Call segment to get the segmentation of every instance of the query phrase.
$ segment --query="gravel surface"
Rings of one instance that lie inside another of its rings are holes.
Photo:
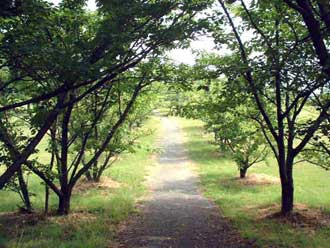
[[[199,179],[193,171],[189,163],[183,144],[183,137],[182,132],[175,120],[165,117],[161,117],[161,121],[163,126],[163,133],[159,142],[162,152],[158,157],[158,165],[153,168],[147,182],[150,188],[151,192],[140,208],[140,214],[133,217],[125,224],[123,229],[119,234],[119,239],[120,247],[134,248],[141,247],[153,248],[164,247],[182,248],[223,247],[256,247],[246,240],[242,239],[236,231],[231,228],[227,220],[224,219],[215,205],[202,196],[199,189]]]

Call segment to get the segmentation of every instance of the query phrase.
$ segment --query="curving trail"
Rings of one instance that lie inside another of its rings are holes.
[[[240,237],[238,233],[233,230],[225,219],[220,215],[219,211],[215,205],[202,196],[199,190],[199,179],[192,170],[183,145],[183,134],[175,120],[167,117],[161,117],[161,121],[163,126],[163,133],[159,143],[163,151],[158,157],[158,164],[152,171],[148,178],[148,182],[151,192],[141,207],[141,213],[130,220],[125,224],[125,228],[120,232],[119,237],[120,247],[135,248],[145,247],[150,248],[166,247],[179,248],[189,248],[236,247],[256,247]]]

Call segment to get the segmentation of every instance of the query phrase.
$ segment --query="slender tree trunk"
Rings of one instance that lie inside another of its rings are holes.
[[[89,181],[93,181],[93,178],[89,170],[87,171],[86,171],[85,175],[87,180]]]
[[[95,182],[100,182],[101,177],[102,176],[98,174],[98,175],[95,176],[94,181]]]
[[[45,203],[44,208],[44,212],[47,216],[49,209],[49,186],[47,185],[45,185]]]
[[[104,171],[110,166],[108,165],[111,157],[112,157],[112,153],[110,151],[106,156],[105,160],[98,170],[98,172],[96,178],[96,182],[99,182],[100,181]]]
[[[92,180],[96,182],[98,182],[97,178],[98,172],[98,160],[96,160],[92,166]],[[94,118],[96,121],[98,114],[98,98],[96,93],[95,95],[93,104],[94,106]],[[99,138],[99,134],[98,125],[95,125],[94,130],[94,134],[96,142],[97,143]],[[96,152],[96,148],[94,152],[95,154]]]
[[[60,168],[60,179],[61,191],[63,194],[59,199],[58,214],[61,215],[65,215],[69,214],[70,208],[70,204],[72,187],[69,186],[68,178],[69,174],[68,162],[69,140],[69,125],[72,112],[73,108],[73,105],[69,105],[63,115],[63,118],[61,128],[61,145]],[[71,94],[68,100],[72,100],[73,96],[73,94]]]
[[[87,170],[85,173],[85,178],[86,176],[87,181],[93,181],[93,176],[92,178],[91,170]],[[84,168],[86,165],[86,161],[85,163],[84,155],[81,160],[81,162]]]
[[[44,213],[47,214],[49,209],[49,186],[50,185],[46,184],[45,189],[45,200]],[[54,148],[53,148],[51,156],[50,166],[49,167],[49,171],[52,171],[53,169],[55,158],[55,153]],[[56,136],[56,129],[52,129],[54,130],[51,130],[51,134],[52,140],[55,140]]]
[[[99,168],[98,167],[98,161],[96,160],[92,167],[92,177],[93,181],[97,182],[98,172]]]
[[[25,207],[24,211],[28,212],[26,213],[31,213],[33,212],[32,205],[31,203],[29,194],[27,185],[24,179],[23,173],[21,168],[20,167],[17,173],[18,178],[19,182],[20,190],[22,194],[23,200]]]

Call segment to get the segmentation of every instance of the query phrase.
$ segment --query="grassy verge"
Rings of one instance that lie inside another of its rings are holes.
[[[143,182],[147,167],[151,162],[150,157],[153,152],[152,149],[157,134],[157,130],[152,134],[141,139],[142,146],[134,154],[123,154],[120,160],[113,165],[109,170],[105,172],[105,176],[111,177],[118,187],[104,189],[98,187],[76,192],[73,197],[72,202],[72,214],[68,217],[50,217],[46,218],[35,216],[31,217],[23,216],[17,216],[17,214],[5,214],[5,212],[13,211],[17,210],[17,205],[20,202],[16,194],[9,192],[0,192],[0,247],[49,248],[91,248],[112,247],[112,242],[115,235],[118,223],[125,219],[129,215],[135,211],[135,206],[137,199],[145,193],[145,188]],[[35,207],[38,212],[42,212],[44,187],[37,178],[31,177],[29,183],[32,192],[36,194],[32,199]],[[145,128],[153,128],[159,126],[159,120],[151,117],[145,125]],[[57,201],[54,195],[51,199],[52,208],[56,207]]]
[[[264,185],[245,185],[239,182],[237,178],[238,174],[237,168],[231,160],[221,155],[217,151],[217,147],[211,143],[212,137],[203,131],[203,124],[199,121],[177,118],[183,129],[187,137],[186,147],[189,152],[190,158],[196,163],[205,195],[215,201],[219,206],[224,215],[230,219],[243,236],[252,240],[256,240],[256,244],[261,247],[329,247],[330,235],[330,229],[321,226],[311,227],[294,226],[290,223],[286,223],[277,219],[268,218],[262,214],[268,209],[279,210],[280,196],[280,185],[276,184]],[[295,184],[295,197],[296,203],[301,204],[309,208],[313,211],[330,212],[330,187],[328,187],[329,177],[329,173],[319,168],[310,165],[302,164],[297,164],[294,170]],[[268,165],[264,164],[257,165],[249,170],[248,173],[262,173],[271,176],[277,177],[278,173],[275,163],[271,162]]]

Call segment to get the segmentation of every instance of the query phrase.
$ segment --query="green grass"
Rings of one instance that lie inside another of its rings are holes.
[[[281,223],[277,220],[266,218],[260,218],[258,210],[262,208],[266,208],[275,204],[280,204],[280,185],[254,185],[248,186],[240,184],[234,178],[238,176],[237,166],[231,160],[221,155],[217,154],[217,148],[212,142],[212,137],[203,131],[203,123],[199,121],[177,118],[187,136],[186,148],[188,149],[190,158],[196,163],[205,195],[215,201],[219,206],[224,215],[229,218],[242,235],[242,236],[256,241],[257,245],[261,247],[329,247],[330,235],[330,230],[325,228],[319,228],[315,231],[294,227],[292,225]],[[328,184],[330,177],[329,173],[315,166],[304,164],[297,164],[294,169],[295,187],[295,201],[306,205],[311,208],[317,208],[330,213],[330,188]],[[251,168],[247,173],[262,173],[278,177],[278,171],[275,163],[271,161],[267,164],[261,164]]]
[[[5,243],[8,248],[18,247],[49,248],[80,248],[111,247],[111,242],[115,235],[118,223],[125,219],[135,211],[135,207],[137,200],[147,191],[143,183],[147,167],[152,164],[150,157],[153,152],[152,148],[157,134],[157,130],[152,134],[142,139],[143,147],[138,149],[135,153],[127,153],[122,155],[120,160],[115,163],[112,167],[105,172],[105,176],[108,176],[120,184],[119,188],[106,190],[98,189],[93,189],[74,194],[72,201],[72,214],[70,218],[62,217],[50,217],[32,224],[28,222],[22,225],[15,226],[17,223],[12,224],[6,223],[0,219],[0,247]],[[16,211],[20,201],[16,193],[0,191],[0,212]],[[37,212],[41,212],[43,204],[43,195],[44,187],[36,177],[30,175],[29,184],[31,191],[37,195],[32,198],[33,204]],[[159,126],[159,120],[156,118],[150,118],[145,125],[145,128],[153,128]],[[52,209],[56,209],[57,201],[56,197],[52,194],[51,201],[51,205]],[[40,157],[45,157],[45,154],[40,154]]]

